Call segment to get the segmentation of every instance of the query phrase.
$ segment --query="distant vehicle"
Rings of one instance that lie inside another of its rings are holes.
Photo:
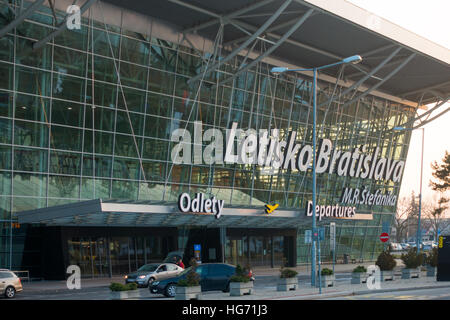
[[[136,283],[140,287],[148,287],[150,283],[156,280],[163,280],[167,278],[178,276],[184,269],[172,263],[163,263],[161,264],[147,264],[141,267],[135,272],[129,274],[125,276],[125,283]]]
[[[229,285],[231,276],[235,274],[236,267],[228,264],[220,263],[206,263],[197,266],[196,271],[200,276],[200,281],[201,291],[211,291],[220,290],[224,292],[229,292]],[[156,294],[163,294],[167,297],[174,297],[176,285],[179,280],[185,279],[191,268],[191,266],[183,271],[180,275],[160,281],[153,281],[149,287],[150,292]]]
[[[7,269],[0,269],[0,294],[5,296],[7,298],[14,298],[17,292],[21,292],[23,289],[21,281],[19,277],[14,273]]]
[[[391,243],[392,250],[397,251],[399,251],[403,249],[402,246],[398,243]]]
[[[433,241],[432,244],[432,248],[437,248],[438,246],[438,244],[437,243]]]
[[[183,251],[171,251],[173,252],[169,252],[163,262],[166,263],[175,263],[175,264],[181,259],[183,259],[184,253]]]
[[[410,247],[411,246],[407,243],[401,243],[402,249],[404,250],[408,250]]]

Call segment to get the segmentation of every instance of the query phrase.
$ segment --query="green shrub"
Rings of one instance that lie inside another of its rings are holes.
[[[200,280],[200,275],[195,271],[198,265],[197,260],[193,258],[190,260],[190,264],[191,268],[188,272],[186,276],[186,279],[182,279],[178,281],[177,286],[184,287],[190,287],[199,286]]]
[[[111,285],[109,287],[111,291],[124,291],[137,290],[137,284],[135,283],[130,283],[125,285],[120,283],[111,283]]]
[[[367,271],[367,269],[363,266],[359,265],[361,266],[358,266],[355,268],[353,270],[354,273],[366,273]]]
[[[430,266],[433,267],[437,267],[438,261],[438,250],[437,248],[433,248],[426,257],[425,259],[425,263]]]
[[[333,271],[332,270],[327,268],[323,268],[321,271],[321,274],[322,276],[333,275]]]
[[[282,268],[281,271],[280,278],[295,278],[297,276],[298,272],[294,270],[286,268]]]
[[[422,265],[423,263],[424,258],[423,254],[418,254],[417,252],[417,248],[410,248],[407,253],[401,255],[401,259],[405,265],[406,268],[411,269],[415,269]]]
[[[396,262],[394,258],[391,254],[389,248],[388,250],[381,252],[377,259],[376,264],[380,269],[382,271],[390,271],[394,269],[396,265]]]
[[[230,279],[230,282],[248,282],[250,281],[250,277],[248,275],[248,271],[244,270],[239,264],[236,266],[235,273]]]

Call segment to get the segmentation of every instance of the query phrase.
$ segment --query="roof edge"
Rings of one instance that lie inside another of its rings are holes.
[[[450,50],[445,47],[400,26],[365,9],[361,8],[356,5],[345,0],[296,0],[297,2],[308,5],[309,4],[360,26],[405,46],[431,57],[439,61],[450,65]]]

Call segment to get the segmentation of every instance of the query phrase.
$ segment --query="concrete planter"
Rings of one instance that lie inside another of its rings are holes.
[[[199,300],[201,297],[201,286],[186,287],[182,287],[178,286],[176,288],[175,300],[190,300],[194,299],[195,300]]]
[[[298,286],[298,278],[296,277],[292,277],[294,278],[281,278],[278,280],[277,287],[277,291],[288,291],[292,290],[293,291],[297,290]]]
[[[247,282],[230,282],[230,296],[236,296],[251,295],[253,291],[253,283],[254,282],[251,281]]]
[[[402,269],[402,279],[420,278],[421,273],[421,269],[419,268],[411,269],[407,268],[403,268],[405,269]]]
[[[141,291],[139,290],[131,290],[127,291],[111,291],[110,294],[112,300],[117,300],[128,299],[137,298],[141,297]]]
[[[434,267],[427,265],[427,271],[426,276],[429,277],[436,277],[437,273],[437,269],[438,268]]]
[[[321,275],[321,287],[334,287],[335,281],[335,276],[334,274],[332,275]],[[319,287],[319,281],[317,281],[316,286],[317,287]],[[316,279],[319,280],[318,276]]]
[[[352,272],[351,284],[360,284],[365,283],[367,282],[368,274],[365,272]]]
[[[390,271],[380,271],[381,277],[381,281],[394,281],[395,279],[395,275],[393,270],[388,270]]]

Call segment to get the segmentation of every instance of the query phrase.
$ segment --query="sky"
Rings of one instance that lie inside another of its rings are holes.
[[[352,3],[432,41],[450,49],[450,0],[346,0]],[[450,112],[424,126],[425,132],[423,176],[423,202],[436,200],[436,193],[429,187],[429,183],[432,178],[432,169],[430,164],[434,161],[441,162],[447,149],[450,153]],[[422,136],[422,130],[414,130],[412,135],[400,193],[400,197],[409,197],[413,190],[417,196],[420,192],[420,171]],[[439,109],[441,110],[450,107],[450,102]],[[433,112],[432,116],[438,113]]]

